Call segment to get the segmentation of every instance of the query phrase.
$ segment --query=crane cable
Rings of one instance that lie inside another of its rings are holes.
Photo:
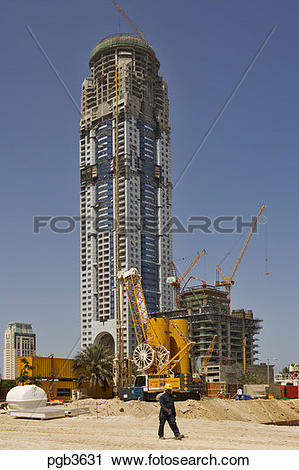
[[[234,240],[234,242],[231,247],[226,253],[220,261],[217,266],[221,267],[221,266],[224,262],[232,253],[235,249],[242,239],[242,238],[246,238],[245,237],[242,233],[235,242]],[[216,269],[216,280],[219,281],[219,273]]]
[[[270,273],[268,269],[268,261],[269,263],[268,254],[268,226],[266,222],[265,227],[265,266],[264,275],[266,276],[270,275]]]

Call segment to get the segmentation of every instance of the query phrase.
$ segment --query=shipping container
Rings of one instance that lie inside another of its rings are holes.
[[[39,385],[47,394],[48,399],[61,400],[71,400],[72,396],[72,390],[76,390],[78,389],[76,381],[56,381],[48,380],[46,381],[42,381]]]
[[[28,356],[26,357],[20,357],[18,360],[18,375],[22,374],[21,373],[21,369],[25,366],[20,359],[25,359],[28,361],[29,365],[33,367],[33,370],[28,370],[28,375],[32,376],[39,375],[43,378],[68,379],[74,379],[78,376],[73,372],[72,367],[74,360],[70,359],[50,357],[32,356]]]
[[[18,357],[18,374],[19,376],[24,365],[21,360],[23,358],[27,360],[29,365],[33,367],[33,370],[28,370],[27,373],[30,376],[41,376],[43,379],[39,385],[45,390],[48,395],[48,398],[57,399],[71,399],[72,395],[72,390],[77,390],[78,388],[76,382],[77,377],[72,368],[74,359],[34,356]],[[97,384],[97,398],[110,398],[113,396],[112,387],[104,389]],[[84,396],[93,397],[93,390],[89,383],[84,383],[80,388]]]
[[[61,400],[72,400],[72,390],[79,390],[76,380],[65,381],[59,380],[60,381],[44,380],[39,385],[47,394],[48,399]],[[96,398],[112,398],[113,394],[112,387],[108,388],[105,391],[98,383],[97,388],[97,394]],[[93,398],[93,390],[89,383],[83,383],[80,387],[83,396]]]
[[[75,359],[54,358],[53,364],[54,372],[54,377],[57,378],[75,378],[77,377],[73,370],[72,371],[72,367],[74,360]]]
[[[105,389],[103,388],[98,384],[97,386],[96,397],[97,398],[109,399],[113,397],[113,390],[112,386]],[[81,392],[82,390],[82,395],[85,396],[93,398],[93,389],[90,383],[83,383],[80,387]]]
[[[21,359],[25,359],[32,368],[33,366],[33,370],[28,370],[27,373],[30,376],[34,376],[39,375],[43,377],[44,378],[50,378],[51,376],[51,363],[50,358],[46,357],[32,356],[28,356],[24,357],[19,357],[18,360],[18,376],[21,375],[21,372],[24,367],[24,365]]]
[[[275,387],[279,387],[281,391],[281,398],[286,398],[290,399],[294,398],[298,398],[298,386],[290,385],[278,385]]]

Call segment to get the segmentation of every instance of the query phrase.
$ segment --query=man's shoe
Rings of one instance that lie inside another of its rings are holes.
[[[176,435],[175,438],[176,440],[180,440],[185,437],[184,436],[183,434],[178,434],[180,435]]]
[[[164,440],[165,438],[163,436],[159,436],[159,439]]]

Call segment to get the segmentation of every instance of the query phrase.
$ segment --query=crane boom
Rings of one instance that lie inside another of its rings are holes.
[[[215,286],[224,286],[227,293],[227,297],[229,300],[229,308],[230,310],[231,294],[231,287],[234,283],[233,279],[251,239],[257,224],[257,223],[266,207],[266,205],[262,205],[259,211],[257,216],[252,223],[250,230],[239,255],[234,266],[231,274],[229,277],[225,277],[222,272],[219,266],[216,267],[216,269],[221,276],[223,280],[222,281],[216,280],[215,282]]]
[[[209,346],[203,359],[202,358],[201,368],[203,373],[204,373],[207,366],[214,350],[215,345],[217,337],[215,334]]]
[[[232,281],[238,268],[241,261],[249,243],[251,239],[258,222],[263,211],[265,210],[266,206],[264,205],[263,204],[257,216],[254,220],[251,227],[250,231],[244,243],[240,253],[236,262],[234,266],[231,274],[229,278]]]
[[[200,259],[202,255],[206,253],[206,249],[202,249],[200,253],[198,253],[192,262],[181,276],[182,277],[178,278],[176,268],[174,263],[172,262],[169,263],[170,266],[174,277],[172,278],[168,278],[167,282],[174,287],[175,297],[175,305],[178,310],[180,307],[180,288],[181,284],[184,279],[189,273]]]
[[[197,254],[197,255],[192,262],[179,279],[178,281],[180,285],[183,280],[189,273],[193,268],[195,265],[206,252],[205,248],[204,250],[203,248],[200,253]]]
[[[124,11],[118,4],[116,1],[117,0],[112,0],[113,2],[113,3],[117,9],[124,17],[136,34],[139,38],[140,39],[143,41],[145,40],[144,35],[144,33],[140,33],[134,24]]]
[[[137,342],[138,344],[142,344],[144,342],[148,340],[148,333],[147,328],[149,321],[149,317],[146,305],[140,277],[138,273],[137,269],[133,268],[125,272],[121,271],[118,276],[123,282],[125,286],[130,309],[134,326]]]

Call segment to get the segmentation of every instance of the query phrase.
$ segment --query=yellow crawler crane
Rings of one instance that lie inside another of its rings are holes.
[[[137,387],[131,387],[131,389],[142,389],[142,397],[146,399],[154,399],[157,393],[162,391],[166,383],[171,383],[174,390],[178,392],[180,396],[185,395],[189,397],[200,398],[197,389],[192,390],[192,376],[189,371],[189,365],[186,372],[186,365],[181,373],[175,373],[175,370],[179,368],[192,348],[195,344],[182,331],[174,320],[159,319],[167,330],[165,333],[169,335],[171,330],[173,335],[181,339],[179,350],[170,358],[170,352],[163,341],[163,336],[156,319],[150,318],[146,305],[140,277],[137,268],[133,268],[128,271],[121,271],[118,276],[126,290],[128,302],[132,318],[137,341],[138,344],[133,353],[133,361],[142,375],[136,377],[136,381]]]
[[[140,276],[136,268],[133,268],[128,271],[122,271],[119,273],[119,277],[125,287],[130,310],[133,322],[136,338],[138,344],[133,353],[133,360],[138,369],[139,370],[143,371],[147,370],[152,372],[156,372],[169,361],[169,352],[164,345],[159,343],[159,335],[152,326],[146,305],[143,291]]]

